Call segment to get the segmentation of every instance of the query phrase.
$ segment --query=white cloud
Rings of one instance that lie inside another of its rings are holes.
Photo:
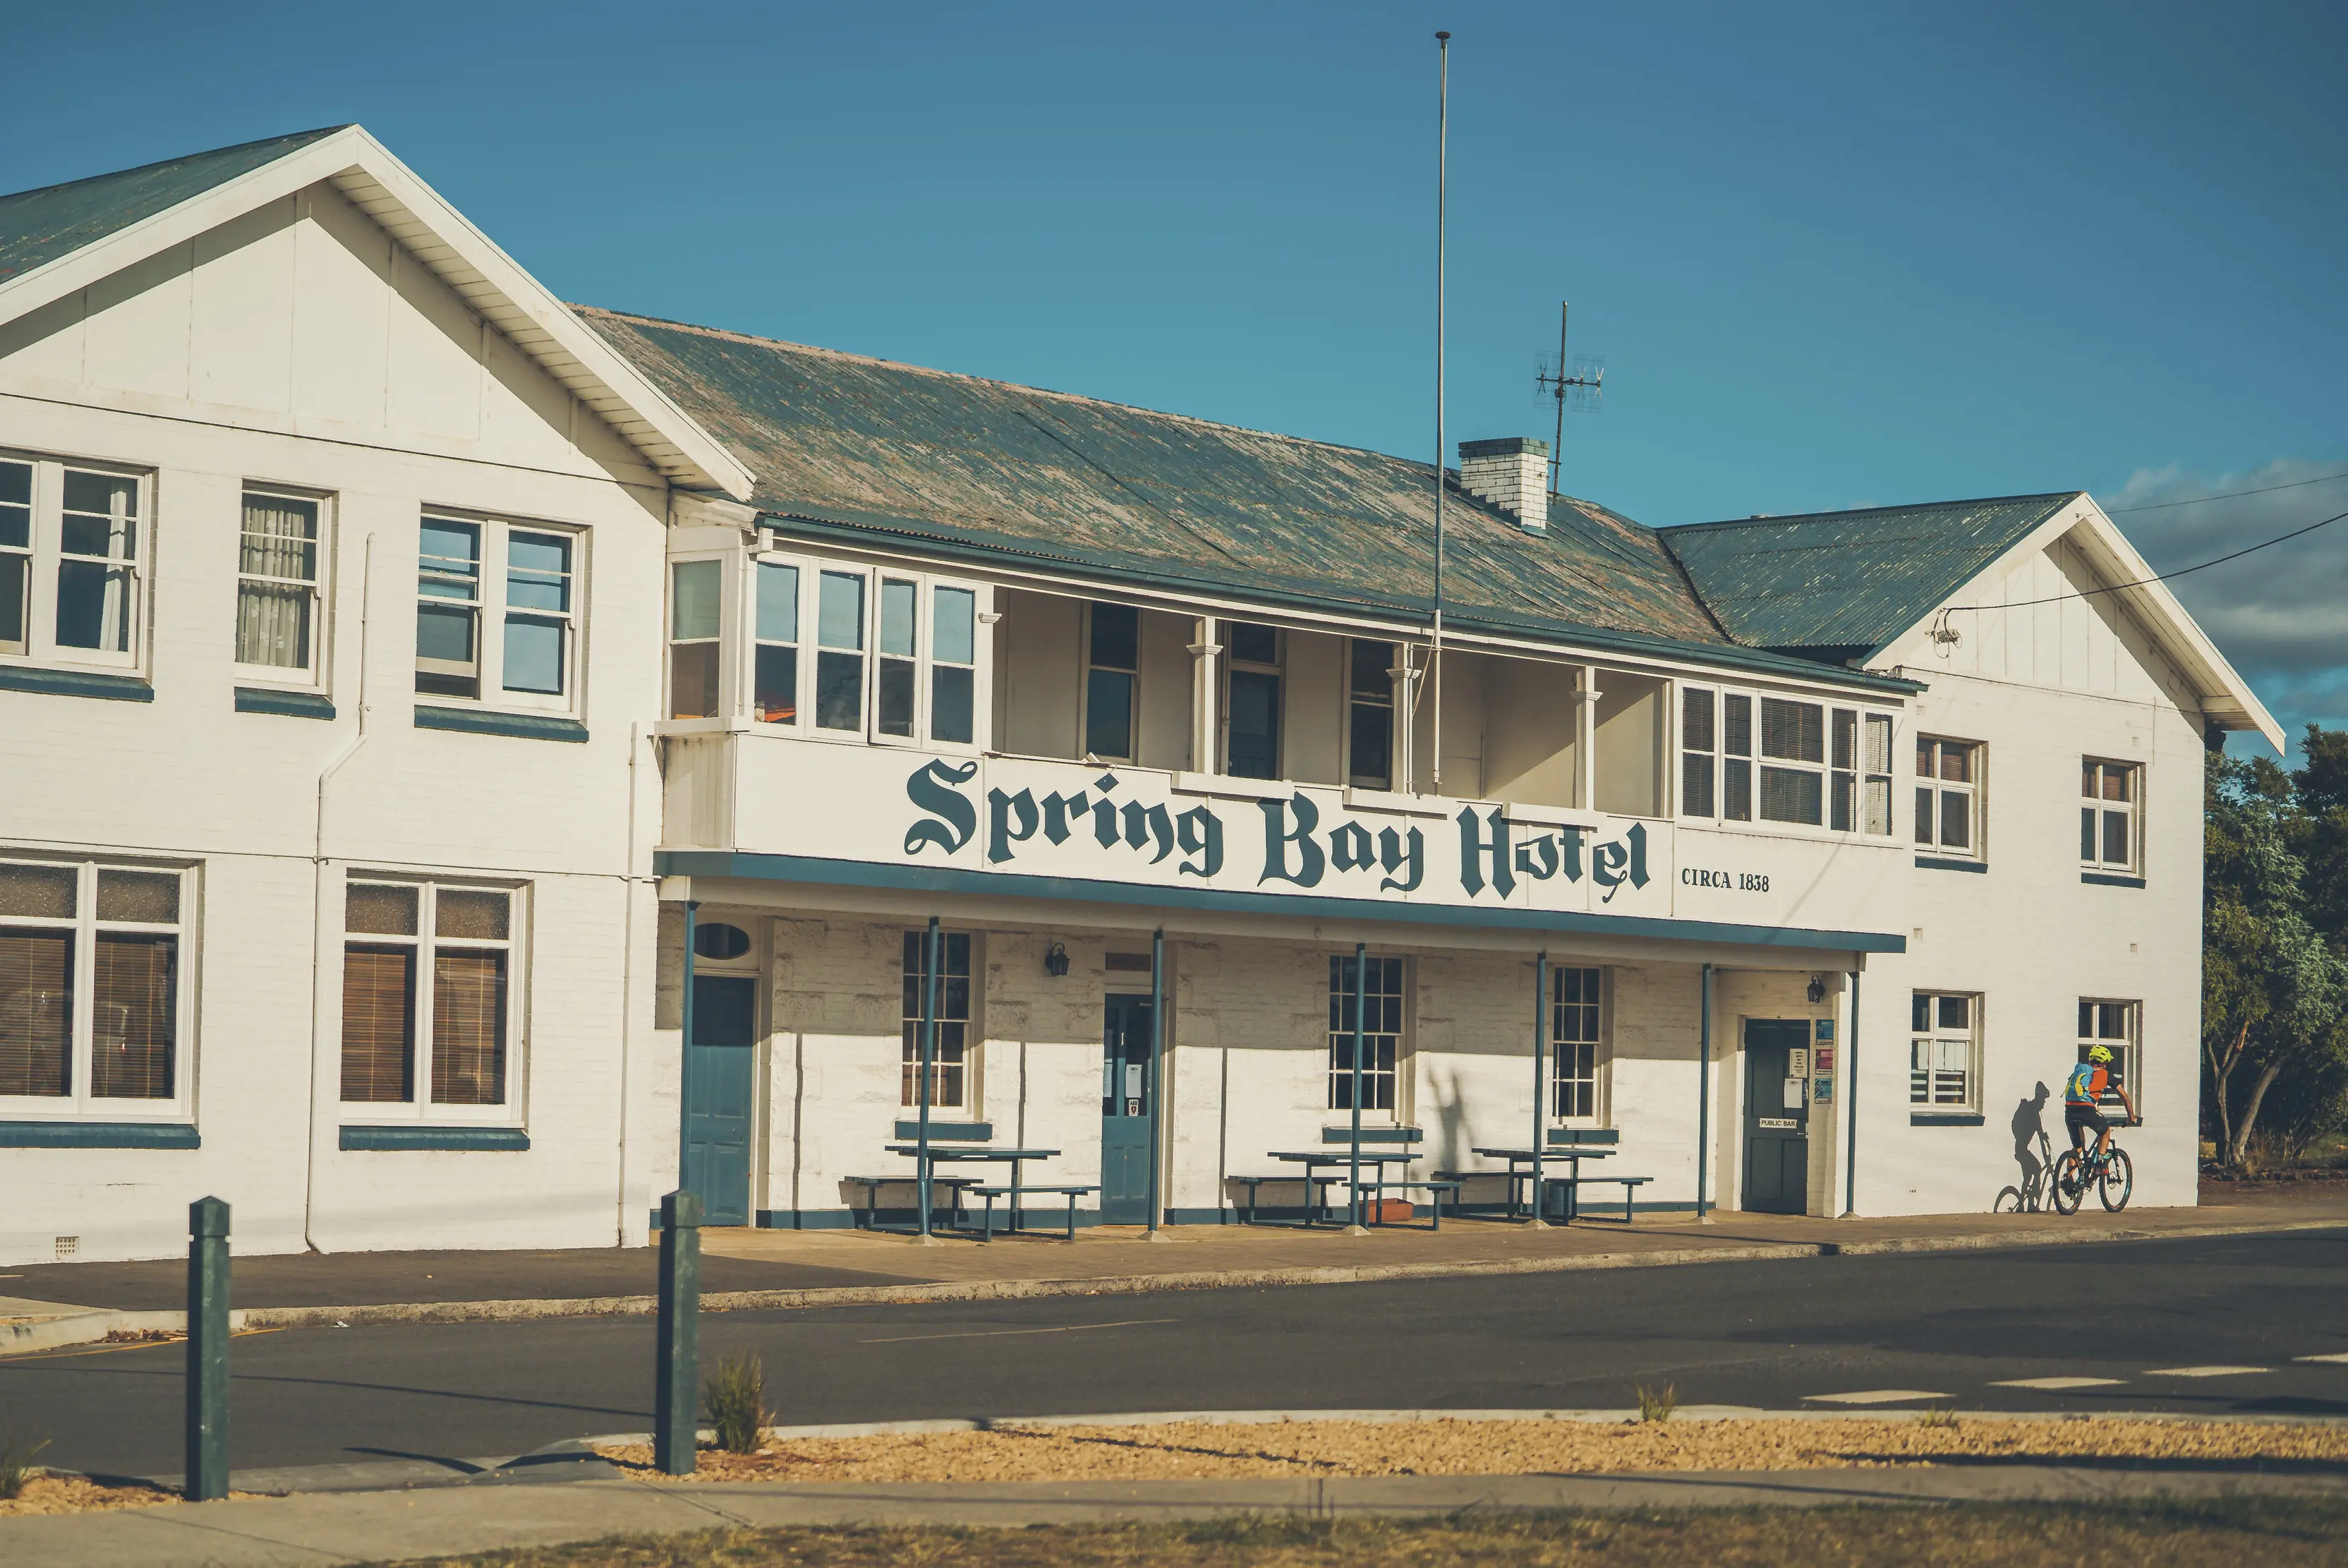
[[[2280,719],[2294,741],[2309,723],[2348,727],[2348,518],[2310,535],[2171,581],[2170,588]],[[2348,460],[2278,459],[2247,473],[2204,475],[2176,467],[2137,471],[2120,490],[2096,497],[2158,571],[2168,572],[2213,559],[2348,509],[2348,477],[2331,483],[2326,477],[2348,473]],[[2223,496],[2194,506],[2168,504]]]

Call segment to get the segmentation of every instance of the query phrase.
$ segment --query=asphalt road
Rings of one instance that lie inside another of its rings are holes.
[[[1623,1407],[1638,1383],[1674,1385],[1682,1401],[1794,1409],[1837,1393],[1921,1389],[1968,1409],[2348,1413],[2348,1366],[2297,1359],[2348,1352],[2348,1230],[1977,1253],[1708,1265],[1495,1278],[716,1315],[703,1320],[704,1360],[753,1347],[762,1353],[778,1419],[787,1423],[1179,1409]],[[643,1318],[280,1331],[235,1341],[232,1458],[237,1466],[308,1465],[397,1458],[470,1460],[517,1455],[567,1438],[649,1429],[654,1327]],[[0,1440],[53,1440],[44,1461],[101,1473],[166,1474],[181,1469],[180,1347],[97,1348],[0,1359]],[[2049,1377],[2113,1378],[2095,1387],[2043,1391],[1998,1384]],[[2178,1368],[2253,1368],[2190,1377]]]

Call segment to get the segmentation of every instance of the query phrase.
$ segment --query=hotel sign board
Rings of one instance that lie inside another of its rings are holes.
[[[950,869],[1021,878],[1076,879],[1128,886],[1386,903],[1670,918],[1837,930],[1881,929],[1869,917],[1901,864],[1890,841],[1694,828],[1667,820],[1433,797],[1368,804],[1335,787],[1202,779],[1150,768],[1006,757],[939,756],[893,748],[816,745],[749,737],[737,745],[732,847],[738,851]]]

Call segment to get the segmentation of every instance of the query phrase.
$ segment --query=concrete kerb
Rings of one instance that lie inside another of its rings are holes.
[[[997,1301],[1236,1288],[1263,1288],[1673,1266],[1698,1264],[2003,1250],[2025,1247],[2207,1237],[2343,1228],[2339,1217],[2320,1220],[2159,1227],[2064,1228],[1866,1240],[1747,1244],[1519,1258],[1171,1272],[1094,1277],[932,1282],[902,1285],[709,1292],[701,1298],[704,1312]],[[232,1314],[233,1331],[304,1327],[524,1321],[563,1318],[653,1316],[658,1305],[651,1295],[612,1296],[244,1308]],[[0,1356],[103,1339],[117,1330],[184,1332],[183,1312],[102,1312],[5,1327],[24,1336],[0,1337]]]

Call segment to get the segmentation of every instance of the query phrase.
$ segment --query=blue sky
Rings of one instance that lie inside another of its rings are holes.
[[[360,120],[564,297],[1424,456],[1431,453],[1434,28],[1454,35],[1450,408],[1454,438],[1546,432],[1530,371],[1570,297],[1578,348],[1607,356],[1606,410],[1567,425],[1565,486],[1652,523],[2078,487],[2131,507],[2348,471],[2348,121],[2338,80],[2348,9],[2332,5],[953,5],[52,7],[11,17],[11,56],[43,61],[0,101],[0,189],[21,189],[311,125]],[[2180,582],[2179,590],[2289,724],[2348,718],[2348,527]],[[2157,564],[2172,568],[2348,507],[2348,481],[2119,517]]]

